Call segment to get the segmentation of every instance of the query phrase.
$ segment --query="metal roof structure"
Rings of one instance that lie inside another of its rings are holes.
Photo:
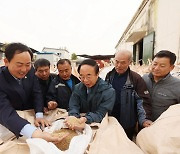
[[[93,56],[89,55],[83,54],[81,55],[76,55],[78,56],[86,58],[90,58],[96,60],[105,60],[109,59],[114,58],[114,55],[91,55]]]

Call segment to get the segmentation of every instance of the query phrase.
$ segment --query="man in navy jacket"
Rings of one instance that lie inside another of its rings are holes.
[[[44,126],[48,126],[51,124],[43,118],[43,104],[42,95],[37,78],[32,67],[31,68],[31,63],[33,55],[32,51],[27,46],[20,43],[11,43],[6,47],[5,52],[5,57],[4,61],[6,67],[2,67],[2,71],[0,74],[0,124],[4,126],[16,135],[17,138],[22,135],[23,135],[29,138],[42,138],[48,141],[59,141],[59,139],[51,136],[49,133],[43,132],[39,129],[32,125],[26,120],[22,118],[17,114],[16,110],[21,110],[34,109],[36,114],[35,123],[37,127],[41,125]]]
[[[47,112],[48,110],[46,102],[46,96],[50,85],[53,80],[56,76],[56,74],[52,73],[50,73],[50,61],[46,59],[42,58],[38,59],[37,59],[34,64],[35,71],[35,75],[37,76],[43,96],[44,108],[44,112]]]

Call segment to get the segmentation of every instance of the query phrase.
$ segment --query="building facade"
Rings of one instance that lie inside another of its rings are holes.
[[[34,54],[34,59],[36,60],[42,58],[44,58],[50,61],[51,65],[51,71],[53,72],[57,72],[57,68],[56,67],[57,62],[61,59],[68,59],[70,58],[70,54],[69,53],[65,48],[63,49],[50,48],[44,47],[42,51],[43,52],[38,52]]]
[[[37,52],[39,53],[34,54],[34,59],[37,60],[37,59],[44,58],[50,61],[51,67],[50,65],[50,69],[52,72],[56,72],[57,70],[56,66],[57,62],[61,59],[60,56],[57,55],[57,54],[50,52],[46,53],[42,52]]]
[[[161,50],[170,50],[176,54],[177,58],[176,64],[180,64],[180,0],[143,0],[141,4],[132,19],[121,37],[116,46],[116,50],[123,49],[128,49],[133,51],[133,61],[141,64],[146,63],[146,64],[152,60],[154,54]]]
[[[54,53],[60,57],[62,59],[66,58],[64,59],[70,59],[70,55],[69,51],[65,48],[60,48],[58,49],[54,48],[50,48],[44,47],[42,51],[43,52],[47,53],[46,52]]]

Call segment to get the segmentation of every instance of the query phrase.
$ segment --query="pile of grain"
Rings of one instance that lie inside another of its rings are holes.
[[[56,136],[61,137],[68,133],[69,133],[69,135],[63,139],[58,143],[56,144],[57,148],[58,148],[63,151],[67,150],[69,147],[69,143],[70,145],[71,140],[73,137],[78,135],[78,133],[76,131],[65,128],[63,128],[58,130],[57,130],[53,132],[53,135]]]

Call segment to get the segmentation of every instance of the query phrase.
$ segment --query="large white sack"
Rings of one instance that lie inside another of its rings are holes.
[[[90,126],[86,124],[85,128],[83,132],[77,136],[73,137],[70,143],[69,148],[68,150],[64,151],[59,150],[53,143],[45,141],[44,139],[35,138],[29,139],[26,140],[28,145],[30,149],[30,154],[66,154],[82,154],[85,152],[88,145],[91,140],[92,132],[91,128]],[[54,132],[54,131],[65,127],[63,123],[63,120],[57,120],[59,121],[55,121],[49,129],[47,128],[44,130],[50,133]]]
[[[138,134],[136,140],[137,145],[142,149],[145,154],[179,154],[180,152],[180,104],[175,105],[171,106],[152,124],[152,126],[142,129]]]

